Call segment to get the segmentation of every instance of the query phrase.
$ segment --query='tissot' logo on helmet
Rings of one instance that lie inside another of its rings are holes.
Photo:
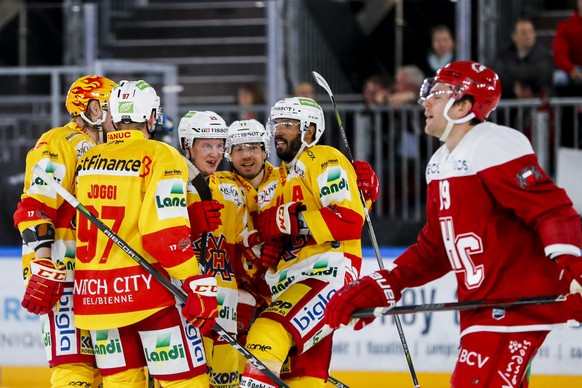
[[[193,131],[197,133],[204,134],[215,134],[222,135],[227,134],[228,130],[228,128],[224,127],[211,127],[197,128],[193,127],[192,130]]]
[[[119,102],[118,107],[118,112],[121,113],[134,113],[134,103],[132,102]]]

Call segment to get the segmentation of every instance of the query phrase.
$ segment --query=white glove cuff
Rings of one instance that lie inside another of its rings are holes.
[[[192,291],[193,292],[203,296],[216,297],[217,293],[217,282],[215,278],[210,276],[206,276],[201,278],[190,280],[189,286]]]

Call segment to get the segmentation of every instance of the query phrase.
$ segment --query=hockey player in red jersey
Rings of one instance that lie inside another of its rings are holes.
[[[22,261],[24,278],[28,280],[22,306],[29,312],[40,315],[43,342],[51,371],[51,387],[58,387],[98,385],[93,376],[97,371],[88,331],[76,329],[73,317],[73,288],[75,249],[75,210],[32,172],[32,167],[37,164],[49,171],[68,191],[75,192],[75,169],[79,158],[97,143],[102,143],[106,132],[112,130],[111,122],[106,120],[108,99],[115,82],[105,77],[86,74],[73,82],[66,96],[66,107],[72,119],[67,125],[49,130],[40,137],[35,146],[27,155],[24,191],[14,216],[15,226],[20,230],[23,240]]]
[[[380,270],[342,288],[331,299],[326,310],[326,321],[333,329],[349,323],[352,311],[359,308],[381,306],[391,307],[396,304],[405,288],[419,286],[441,277],[452,270],[456,274],[459,301],[487,300],[541,296],[572,292],[564,303],[497,309],[479,309],[460,312],[460,349],[450,387],[528,387],[528,366],[550,330],[570,319],[582,320],[581,278],[582,272],[580,219],[565,191],[555,185],[542,169],[527,138],[516,130],[484,121],[490,112],[497,107],[501,92],[497,74],[481,64],[469,61],[457,61],[445,66],[423,84],[420,97],[426,116],[425,133],[440,139],[444,143],[431,158],[426,169],[427,189],[426,224],[419,234],[417,242],[396,259],[391,270]]]
[[[106,387],[143,387],[145,383],[144,366],[165,387],[209,387],[207,364],[201,336],[213,328],[217,314],[216,281],[213,276],[201,274],[190,240],[190,223],[186,206],[187,165],[177,150],[165,143],[149,140],[160,110],[159,97],[149,83],[141,81],[122,81],[111,92],[110,105],[111,115],[117,131],[108,134],[106,143],[92,148],[80,160],[77,167],[77,199],[105,222],[149,263],[164,275],[181,284],[189,297],[179,313],[174,295],[154,279],[109,238],[94,227],[82,216],[77,217],[77,244],[75,286],[75,317],[77,326],[91,331],[96,360]]]

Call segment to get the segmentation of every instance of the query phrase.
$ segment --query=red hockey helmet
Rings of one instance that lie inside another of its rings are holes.
[[[434,78],[434,82],[440,82],[449,85],[453,88],[453,92],[451,96],[454,100],[459,100],[462,96],[467,95],[473,96],[474,102],[471,112],[474,113],[476,119],[483,121],[487,118],[491,111],[495,110],[500,99],[501,93],[501,86],[498,75],[491,69],[479,63],[471,61],[457,61],[448,64],[438,70]]]

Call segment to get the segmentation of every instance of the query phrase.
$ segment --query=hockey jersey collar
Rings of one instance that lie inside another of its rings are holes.
[[[145,139],[144,133],[140,130],[120,130],[116,131],[107,133],[107,143],[118,141],[137,140],[141,140]]]

